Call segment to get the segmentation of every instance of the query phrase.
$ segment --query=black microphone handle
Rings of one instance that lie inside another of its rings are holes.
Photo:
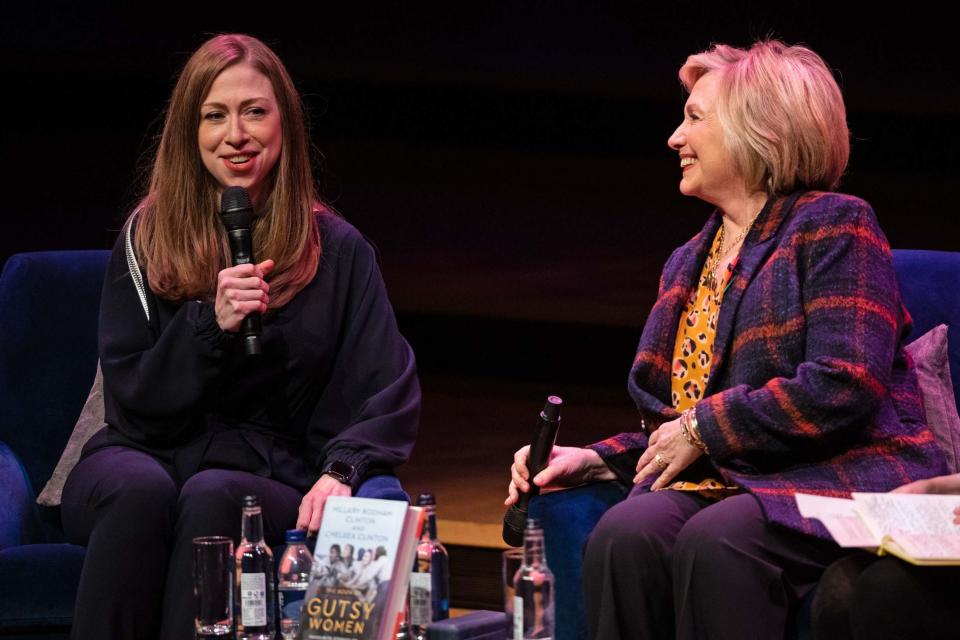
[[[232,261],[234,266],[245,264],[254,263],[251,229],[247,228],[230,229],[227,234],[231,252]],[[260,336],[262,329],[261,314],[257,312],[252,312],[243,318],[240,331],[244,352],[248,355],[259,355],[261,351]]]
[[[549,455],[554,445],[560,424],[560,409],[563,400],[556,396],[549,396],[543,411],[540,414],[535,428],[527,461],[529,488],[528,493],[520,492],[516,503],[510,507],[504,515],[503,538],[506,543],[512,546],[520,546],[523,541],[523,531],[526,525],[528,504],[531,498],[539,494],[539,488],[533,482],[533,478],[546,467]]]

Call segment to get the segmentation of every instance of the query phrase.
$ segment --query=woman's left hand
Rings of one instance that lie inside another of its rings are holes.
[[[329,475],[321,475],[318,480],[304,497],[299,508],[299,513],[296,526],[299,529],[306,529],[309,534],[315,534],[319,529],[324,507],[327,497],[332,496],[352,496],[352,491],[350,486],[342,483]]]
[[[659,473],[659,477],[651,487],[652,491],[661,489],[668,485],[678,474],[703,454],[703,451],[686,440],[680,431],[680,418],[662,424],[650,437],[648,447],[639,460],[636,467],[637,473],[633,483],[638,484],[648,477]]]

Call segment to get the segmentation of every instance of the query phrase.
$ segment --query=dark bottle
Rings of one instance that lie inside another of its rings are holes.
[[[410,578],[409,619],[411,637],[420,640],[426,639],[426,627],[431,622],[449,618],[449,563],[447,551],[437,538],[436,513],[436,501],[433,494],[425,493],[418,496],[417,505],[425,509],[426,523],[417,550],[414,566]]]
[[[242,536],[236,551],[236,601],[235,606],[236,634],[237,640],[274,640],[275,633],[274,584],[274,569],[272,553],[264,540],[261,508],[257,496],[246,496],[243,500]]]

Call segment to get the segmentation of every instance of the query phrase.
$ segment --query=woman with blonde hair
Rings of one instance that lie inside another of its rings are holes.
[[[826,566],[843,553],[818,522],[801,518],[792,495],[797,491],[838,496],[854,491],[882,491],[944,471],[944,458],[926,425],[913,365],[902,348],[911,323],[901,304],[889,247],[869,204],[857,198],[835,192],[849,157],[849,137],[841,91],[823,60],[810,49],[766,39],[745,50],[719,44],[688,58],[678,74],[688,94],[683,120],[667,142],[678,155],[681,194],[700,198],[716,207],[701,232],[672,253],[663,270],[658,298],[646,321],[627,386],[640,412],[639,429],[584,448],[554,447],[547,467],[532,480],[547,489],[612,479],[634,484],[629,497],[606,512],[586,543],[583,588],[591,633],[597,638],[782,638],[798,602],[812,587]],[[507,503],[529,487],[525,448],[516,453]]]
[[[72,633],[74,638],[192,638],[194,605],[191,575],[191,539],[203,535],[239,536],[241,500],[250,493],[260,497],[267,543],[277,544],[291,525],[316,532],[327,496],[352,494],[368,477],[389,472],[408,457],[416,435],[420,396],[412,351],[398,331],[373,249],[355,229],[321,203],[314,189],[305,113],[298,94],[280,59],[263,42],[245,35],[220,35],[205,42],[186,63],[169,102],[147,192],[127,222],[113,252],[102,294],[99,341],[107,425],[88,442],[63,491],[62,516],[70,541],[87,546]],[[246,188],[256,214],[252,227],[253,249],[260,263],[234,266],[219,215],[220,195],[226,187]],[[237,331],[249,313],[262,313],[262,355],[245,357]]]

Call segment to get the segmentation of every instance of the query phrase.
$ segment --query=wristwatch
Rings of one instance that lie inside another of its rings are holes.
[[[344,462],[335,460],[327,463],[323,469],[322,474],[328,475],[342,483],[350,485],[356,473],[354,466]]]

